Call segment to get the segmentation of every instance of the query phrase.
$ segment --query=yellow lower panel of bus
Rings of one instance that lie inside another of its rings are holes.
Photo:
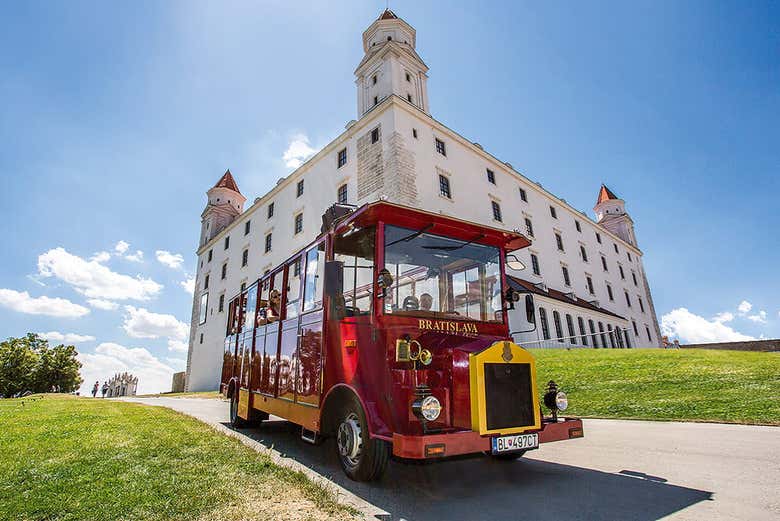
[[[288,400],[270,397],[259,393],[252,393],[252,408],[280,417],[291,422],[302,426],[308,430],[312,431],[319,432],[320,428],[320,409],[313,406],[298,404]]]

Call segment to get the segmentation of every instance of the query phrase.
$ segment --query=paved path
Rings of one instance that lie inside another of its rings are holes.
[[[273,418],[258,428],[242,430],[240,434],[276,451],[328,478],[356,496],[365,509],[388,514],[379,519],[418,521],[516,520],[525,519],[565,520],[584,519],[652,520],[666,518],[680,520],[780,519],[780,428],[713,424],[596,420],[585,421],[585,439],[548,444],[514,462],[500,462],[484,457],[449,460],[423,465],[410,465],[392,461],[382,482],[368,484],[352,482],[341,473],[332,442],[316,447],[302,442],[295,426]],[[166,406],[213,424],[227,424],[228,402],[207,399],[151,398],[136,401]]]

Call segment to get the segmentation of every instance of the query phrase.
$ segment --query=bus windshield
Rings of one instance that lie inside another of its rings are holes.
[[[385,225],[385,267],[395,279],[384,300],[384,312],[396,315],[487,321],[502,321],[501,279],[498,248],[426,233],[422,230],[415,230]],[[471,241],[480,240],[478,236]]]

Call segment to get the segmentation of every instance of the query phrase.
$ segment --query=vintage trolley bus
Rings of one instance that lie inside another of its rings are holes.
[[[391,454],[398,458],[423,459],[484,452],[502,458],[515,458],[541,443],[583,436],[581,420],[556,416],[566,405],[566,395],[550,382],[543,399],[552,416],[545,417],[540,400],[533,356],[512,341],[506,313],[520,297],[505,284],[505,263],[511,251],[530,245],[523,235],[381,201],[355,209],[335,205],[323,217],[323,231],[314,242],[259,279],[230,302],[221,389],[230,400],[230,417],[234,427],[265,421],[271,413],[301,426],[303,439],[313,443],[332,435],[344,473],[356,481],[379,478]],[[534,323],[532,299],[527,307],[529,321]]]

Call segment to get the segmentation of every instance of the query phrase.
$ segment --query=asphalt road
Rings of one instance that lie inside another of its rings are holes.
[[[654,520],[664,518],[684,520],[780,519],[780,428],[715,424],[598,420],[586,420],[584,439],[547,444],[513,462],[495,461],[487,457],[448,460],[415,466],[392,460],[382,481],[370,484],[352,482],[341,473],[332,440],[321,446],[312,446],[299,439],[300,430],[274,417],[258,428],[246,429],[239,432],[316,471],[387,514],[379,519],[418,521],[452,521],[543,519],[547,521],[562,519]],[[151,398],[136,401],[166,406],[208,422],[227,424],[228,402],[207,399]]]

